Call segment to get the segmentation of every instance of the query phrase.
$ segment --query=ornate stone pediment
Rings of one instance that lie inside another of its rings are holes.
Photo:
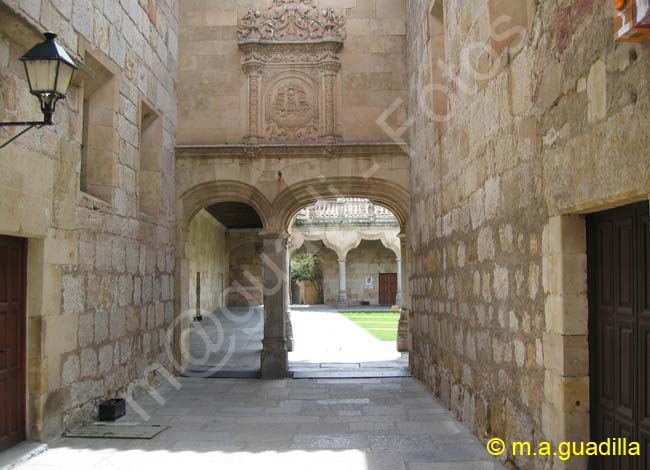
[[[256,145],[266,142],[337,142],[337,109],[340,98],[338,76],[341,64],[337,54],[346,36],[344,18],[330,9],[323,10],[317,9],[312,0],[274,0],[272,5],[265,11],[252,10],[241,19],[238,29],[240,47],[244,53],[243,69],[248,77],[248,143]]]
[[[242,18],[238,27],[238,34],[240,42],[268,41],[281,41],[296,42],[327,39],[343,42],[346,38],[345,23],[344,18],[336,14],[333,9],[319,9],[313,4],[313,0],[274,0],[272,5],[267,10],[249,10],[248,14]]]

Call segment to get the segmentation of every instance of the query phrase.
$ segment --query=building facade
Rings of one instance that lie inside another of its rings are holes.
[[[629,266],[611,270],[611,285],[588,278],[588,257],[592,278],[606,253],[622,249],[594,236],[593,221],[604,210],[641,202],[641,216],[625,216],[630,227],[644,224],[646,241],[650,167],[647,154],[648,81],[650,77],[648,43],[621,43],[614,41],[614,7],[606,1],[540,2],[470,2],[415,0],[408,3],[409,129],[411,164],[411,220],[408,243],[413,252],[411,287],[413,312],[411,360],[414,372],[484,441],[495,435],[507,441],[551,442],[596,440],[624,432],[647,444],[647,408],[630,397],[648,395],[648,389],[637,389],[639,382],[623,384],[614,374],[632,374],[644,380],[647,357],[626,347],[637,349],[647,316],[647,260],[637,272]],[[603,331],[596,331],[601,313],[592,309],[617,284],[643,300],[623,316],[624,295],[611,302]],[[510,456],[511,461],[522,468],[586,468],[586,456],[563,462],[557,458]],[[605,381],[626,392],[601,391],[593,373],[612,373]],[[603,402],[612,399],[612,407],[627,411],[625,421]],[[636,260],[647,259],[647,248],[634,247]],[[613,357],[609,364],[600,364],[600,354]],[[627,359],[615,351],[614,344],[624,348]],[[635,246],[630,238],[622,246]]]
[[[149,2],[21,1],[0,2],[0,111],[3,121],[39,120],[38,100],[30,95],[24,70],[18,58],[41,39],[41,32],[52,29],[80,67],[66,99],[58,104],[52,128],[35,129],[0,151],[0,230],[3,242],[2,260],[10,279],[18,279],[17,272],[25,273],[26,283],[15,291],[26,323],[2,323],[7,335],[20,341],[8,353],[9,361],[19,358],[21,341],[27,354],[20,373],[27,377],[18,394],[3,398],[3,404],[25,416],[14,430],[17,438],[47,440],[95,416],[99,398],[125,394],[129,385],[155,374],[156,364],[166,364],[166,329],[174,320],[175,279],[175,183],[176,85],[178,21],[178,1]],[[21,129],[1,130],[3,142]]]

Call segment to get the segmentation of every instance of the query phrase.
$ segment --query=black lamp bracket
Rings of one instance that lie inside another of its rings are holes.
[[[29,131],[34,128],[40,129],[46,126],[53,125],[52,117],[52,113],[44,113],[44,121],[33,121],[11,122],[0,122],[0,128],[5,127],[26,127],[26,128],[1,145],[0,144],[0,149],[5,147]]]
[[[51,125],[51,122],[44,121],[42,122],[27,122],[5,123],[0,123],[0,127],[19,126],[28,126],[23,130],[1,145],[0,144],[0,149],[2,149],[35,127],[39,129],[45,126]]]

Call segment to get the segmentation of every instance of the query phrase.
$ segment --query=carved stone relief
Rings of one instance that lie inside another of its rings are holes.
[[[273,5],[265,11],[251,10],[241,20],[238,27],[238,34],[240,42],[265,40],[270,41],[303,41],[326,38],[331,38],[343,41],[346,37],[344,17],[335,14],[334,9],[319,9],[314,5],[312,0],[274,0]]]
[[[247,142],[255,146],[266,142],[296,142],[317,141],[334,143],[338,140],[337,125],[338,74],[340,68],[340,61],[337,54],[346,36],[344,19],[332,10],[320,10],[315,7],[312,0],[274,0],[272,6],[265,11],[251,10],[240,22],[238,29],[240,47],[244,53],[243,69],[248,77],[248,98],[249,126]]]
[[[319,135],[319,120],[318,83],[313,81],[307,76],[300,76],[295,73],[285,74],[280,73],[280,77],[274,78],[266,89],[265,108],[266,135],[271,139],[303,141],[317,139]]]

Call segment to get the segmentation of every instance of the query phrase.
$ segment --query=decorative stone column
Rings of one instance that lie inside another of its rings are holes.
[[[247,143],[251,145],[256,145],[260,138],[260,119],[259,115],[260,111],[260,99],[261,89],[260,84],[264,66],[261,62],[250,61],[243,64],[244,73],[248,76],[249,86],[249,133],[246,137]]]
[[[341,66],[339,61],[332,59],[321,62],[320,67],[322,83],[324,114],[323,138],[327,141],[333,143],[337,140],[336,93],[336,84],[337,76]]]
[[[396,299],[396,303],[400,308],[402,305],[402,272],[401,257],[397,257],[396,261],[397,267],[397,286]]]
[[[402,289],[406,289],[407,295],[401,297],[401,309],[398,329],[397,348],[399,352],[408,352],[410,349],[410,335],[409,326],[410,304],[410,297],[408,294],[408,277],[402,278],[402,274],[408,273],[408,264],[407,241],[405,232],[398,235],[400,239],[401,259],[398,263],[398,293]]]
[[[339,258],[339,291],[337,304],[338,308],[344,308],[348,307],[348,302],[346,282],[346,258]]]
[[[264,268],[263,282],[264,290],[264,336],[261,360],[262,378],[271,379],[285,378],[288,373],[288,363],[286,339],[287,289],[287,249],[288,233],[272,233],[264,232],[260,235],[263,240],[264,251],[262,256]]]

